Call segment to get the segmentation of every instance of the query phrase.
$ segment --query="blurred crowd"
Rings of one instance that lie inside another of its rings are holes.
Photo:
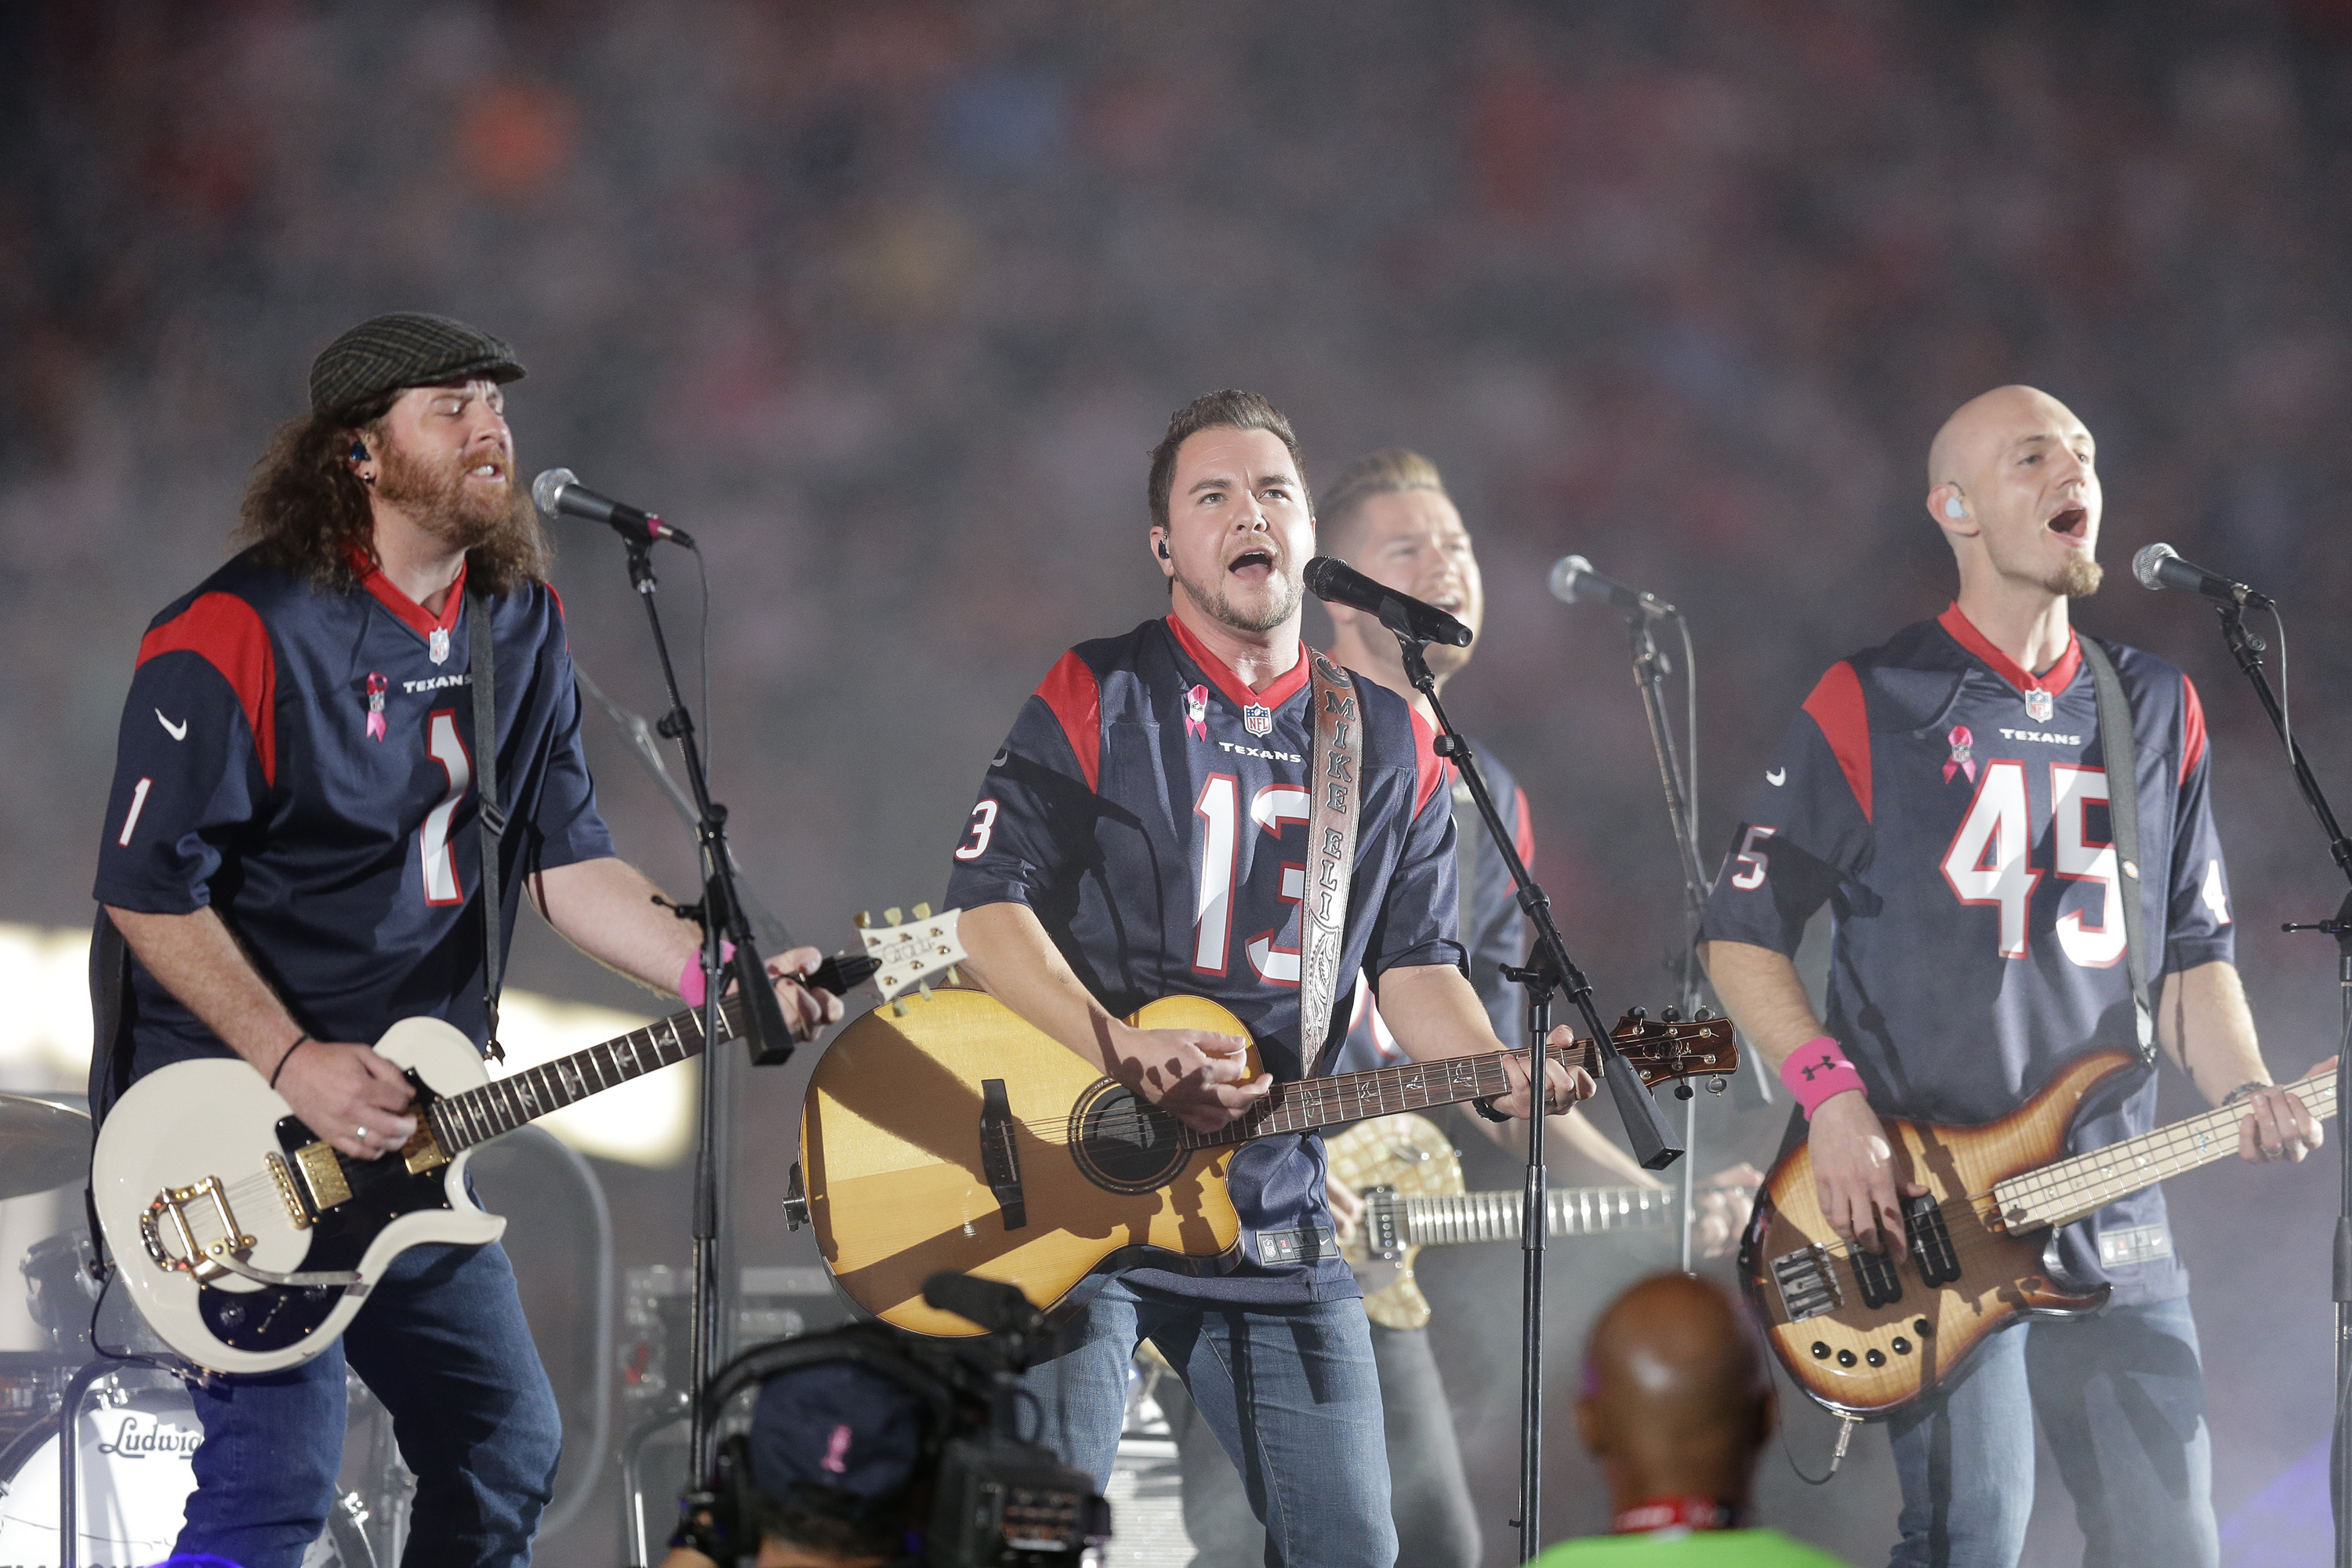
[[[145,620],[223,557],[247,470],[326,340],[375,310],[445,310],[507,337],[532,372],[510,400],[525,476],[554,464],[694,531],[708,557],[714,780],[765,900],[831,947],[852,911],[937,896],[978,774],[1023,698],[1062,647],[1161,611],[1144,542],[1143,462],[1170,410],[1211,386],[1260,388],[1295,420],[1314,481],[1370,446],[1410,444],[1441,465],[1479,542],[1491,603],[1479,661],[1449,699],[1528,784],[1546,879],[1608,1010],[1666,996],[1679,880],[1616,618],[1547,597],[1545,570],[1571,550],[1691,613],[1702,717],[1702,827],[1712,860],[1789,714],[1824,664],[1948,601],[1950,561],[1922,510],[1926,441],[1953,405],[1996,383],[2031,381],[2074,406],[2101,440],[2108,584],[2078,624],[2158,650],[2193,672],[2219,741],[2218,806],[2242,913],[2240,958],[2282,1076],[2327,1053],[2329,954],[2274,926],[2327,913],[2340,893],[2266,728],[2196,604],[2141,594],[2126,563],[2149,540],[2276,594],[2290,626],[2298,732],[2328,782],[2345,780],[2347,654],[2329,639],[2352,581],[2336,516],[2352,484],[2352,5],[2341,1],[1596,0],[1581,5],[1091,0],[510,3],[82,2],[0,7],[0,920],[81,923],[121,697]],[[625,703],[656,707],[642,625],[611,539],[563,523],[557,576],[581,665]],[[624,850],[683,886],[689,842],[609,731],[591,753]],[[662,599],[690,669],[699,594],[689,558],[666,557]],[[517,984],[594,992],[599,984],[527,952]]]

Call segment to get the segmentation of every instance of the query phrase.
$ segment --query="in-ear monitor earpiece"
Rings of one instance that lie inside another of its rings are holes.
[[[369,453],[362,440],[354,439],[349,455],[352,461],[366,461],[369,458]]]
[[[1948,520],[1958,521],[1964,519],[1967,515],[1966,509],[1958,494],[1955,492],[1948,497],[1943,505],[1944,515]]]
[[[1160,559],[1165,560],[1171,559],[1166,541],[1163,538],[1156,542],[1157,552]]]

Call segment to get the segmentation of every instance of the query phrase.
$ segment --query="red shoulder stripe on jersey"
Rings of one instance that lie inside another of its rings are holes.
[[[2183,690],[2183,735],[2182,756],[2179,783],[2184,786],[2189,774],[2204,756],[2206,745],[2206,724],[2200,696],[2192,681],[2184,674],[2182,678]]]
[[[2032,676],[1990,642],[1967,617],[1955,601],[1938,618],[1938,624],[1966,649],[1986,664],[1998,675],[2021,693],[2038,686],[2054,697],[2065,690],[2080,669],[2081,660],[2079,638],[2071,626],[2068,644],[2059,659],[2039,678]]]
[[[1865,700],[1857,675],[1850,662],[1841,661],[1826,672],[1802,706],[1821,730],[1854,795],[1866,821],[1871,820],[1873,809],[1872,763]]]
[[[1099,683],[1093,670],[1072,650],[1064,654],[1036,689],[1036,695],[1044,700],[1063,727],[1090,791],[1098,791],[1099,756],[1101,734]]]
[[[431,614],[394,585],[379,566],[369,563],[355,550],[352,558],[354,569],[360,573],[361,584],[421,637],[428,637],[433,631],[452,631],[463,607],[467,568],[463,561],[438,617]]]
[[[1183,650],[1237,710],[1256,704],[1274,710],[1280,708],[1307,684],[1309,673],[1307,651],[1302,640],[1298,658],[1292,668],[1263,690],[1255,690],[1189,629],[1179,617],[1171,614],[1165,620]]]
[[[266,783],[274,786],[275,752],[274,716],[274,651],[258,613],[244,600],[231,594],[216,592],[201,595],[180,615],[145,634],[137,655],[139,667],[158,655],[176,651],[194,652],[212,664],[236,692],[251,731]]]
[[[1450,783],[1451,764],[1439,758],[1433,748],[1436,732],[1416,710],[1408,710],[1412,728],[1418,775],[1418,783],[1414,812],[1416,817],[1436,793]]]
[[[1536,852],[1528,802],[1523,787],[1515,787],[1516,801],[1515,846],[1522,860],[1532,867]]]

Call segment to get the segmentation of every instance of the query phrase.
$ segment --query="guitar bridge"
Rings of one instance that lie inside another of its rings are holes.
[[[207,1282],[233,1270],[230,1259],[242,1264],[256,1240],[241,1231],[219,1179],[209,1175],[186,1187],[170,1188],[158,1194],[140,1217],[139,1227],[142,1245],[152,1260],[167,1270],[190,1273],[198,1282]],[[207,1204],[222,1233],[219,1240],[200,1243],[190,1222],[189,1208]],[[163,1230],[166,1219],[182,1249],[174,1255]]]
[[[308,1229],[313,1222],[310,1213],[302,1199],[290,1167],[282,1154],[273,1151],[266,1155],[265,1162],[272,1180],[272,1184],[286,1209],[290,1222],[296,1229]]]
[[[983,1101],[980,1125],[980,1140],[983,1176],[997,1200],[1006,1231],[1026,1226],[1025,1201],[1005,1082],[1003,1079],[982,1079]]]
[[[1843,1305],[1843,1295],[1825,1247],[1816,1244],[1771,1260],[1770,1269],[1790,1322],[1793,1323],[1835,1310]]]

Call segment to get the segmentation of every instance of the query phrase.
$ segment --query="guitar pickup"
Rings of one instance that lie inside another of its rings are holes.
[[[1887,1254],[1867,1251],[1856,1246],[1850,1254],[1864,1307],[1876,1310],[1901,1299],[1903,1290],[1896,1262]]]
[[[1015,1142],[1016,1128],[1010,1111],[1005,1081],[1001,1079],[982,1079],[983,1100],[979,1127],[983,1177],[997,1200],[1006,1231],[1021,1229],[1026,1226],[1025,1201]]]
[[[1817,1244],[1771,1260],[1770,1269],[1790,1322],[1793,1323],[1834,1310],[1843,1305],[1843,1295],[1825,1248]]]
[[[1949,1231],[1940,1208],[1931,1194],[1921,1194],[1906,1200],[1905,1206],[1908,1247],[1926,1285],[1935,1287],[1957,1280],[1962,1272]]]

